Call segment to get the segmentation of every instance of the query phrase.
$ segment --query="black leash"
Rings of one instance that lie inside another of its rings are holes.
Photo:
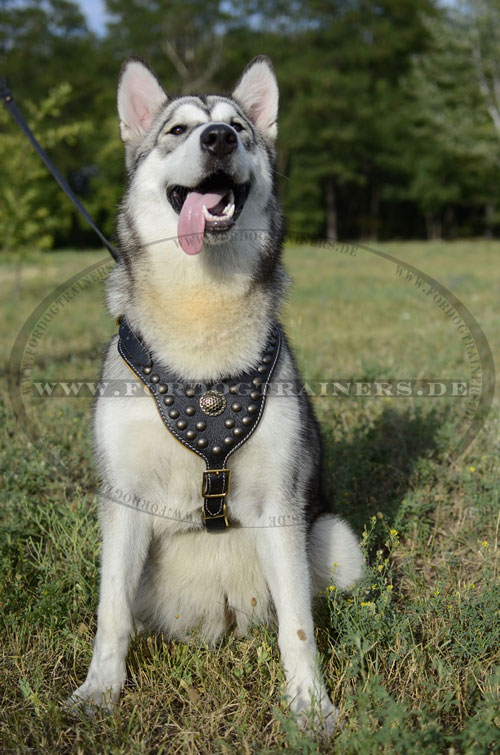
[[[67,182],[52,162],[31,131],[13,98],[12,94],[5,79],[0,78],[0,97],[4,103],[12,117],[27,137],[51,173],[65,193],[98,236],[113,258],[117,261],[117,252],[111,244],[105,237],[96,225]]]

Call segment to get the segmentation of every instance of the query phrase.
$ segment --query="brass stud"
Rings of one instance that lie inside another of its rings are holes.
[[[187,426],[187,422],[184,420],[179,420],[176,424],[177,428],[182,431],[183,430],[185,430]]]
[[[270,364],[272,360],[271,356],[267,355],[265,355],[262,360],[264,364]]]
[[[235,420],[231,418],[229,418],[225,420],[225,427],[229,429],[233,428],[235,424]]]
[[[244,416],[242,419],[242,424],[246,427],[247,427],[253,422],[253,418],[249,416]]]
[[[227,436],[224,440],[224,444],[228,447],[232,446],[234,442],[233,438],[229,436]]]
[[[159,383],[160,379],[160,376],[157,374],[153,374],[150,379],[152,383]]]
[[[255,404],[249,404],[247,410],[249,414],[255,414],[258,410],[258,406]]]
[[[222,451],[222,447],[218,445],[212,447],[212,453],[216,455],[219,455]]]
[[[147,366],[143,368],[143,372],[146,376],[147,375],[151,374],[152,370],[152,367],[148,366]]]
[[[191,441],[195,439],[196,437],[196,433],[192,430],[188,430],[186,433],[186,438]]]
[[[164,404],[168,406],[171,406],[174,402],[174,398],[171,396],[166,396],[164,399]]]
[[[200,396],[199,403],[200,409],[209,416],[217,416],[225,410],[226,406],[226,399],[224,395],[218,391],[211,390],[205,392]]]
[[[188,416],[192,416],[195,414],[196,410],[194,406],[187,406],[185,411]]]
[[[203,449],[207,447],[208,443],[207,439],[203,438],[200,438],[197,443],[198,447],[201,449]]]
[[[263,380],[261,377],[256,377],[252,379],[252,384],[256,387],[260,386],[262,384]]]
[[[161,394],[167,393],[168,387],[166,384],[162,383],[158,386],[158,392]]]
[[[243,428],[239,427],[236,427],[233,431],[234,436],[237,438],[241,438],[245,432]]]
[[[237,402],[233,402],[231,406],[232,411],[236,412],[240,412],[242,408],[242,407],[241,403]]]
[[[204,421],[200,421],[196,424],[196,428],[198,431],[202,431],[206,429],[206,422]]]
[[[185,390],[185,395],[188,397],[194,397],[195,395],[195,389],[192,387],[190,387]]]
[[[240,386],[237,384],[233,385],[232,385],[229,390],[231,394],[238,394]]]
[[[250,398],[254,401],[256,401],[260,399],[261,395],[258,391],[255,390],[250,393]]]
[[[262,374],[266,372],[267,371],[267,367],[263,364],[258,366],[257,371]]]
[[[176,409],[171,409],[169,412],[169,414],[170,418],[175,419],[177,419],[179,416],[179,411]]]

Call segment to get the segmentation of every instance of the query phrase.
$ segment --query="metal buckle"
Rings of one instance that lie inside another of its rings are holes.
[[[223,503],[223,508],[222,513],[214,516],[210,515],[208,516],[206,515],[203,506],[202,509],[201,515],[203,521],[210,521],[223,518],[225,523],[225,527],[229,527],[229,523],[227,517],[227,504],[225,500]]]
[[[203,472],[202,485],[202,497],[208,499],[220,498],[224,498],[229,494],[230,469],[221,469],[217,470],[209,469]],[[206,493],[207,481],[207,475],[212,474],[218,475],[223,473],[227,475],[226,480],[225,490],[221,493],[211,494]]]

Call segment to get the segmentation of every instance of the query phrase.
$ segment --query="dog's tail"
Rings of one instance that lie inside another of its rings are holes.
[[[312,586],[315,593],[325,590],[332,583],[340,589],[348,589],[359,579],[363,572],[364,559],[357,539],[349,525],[340,518],[331,514],[324,514],[317,518],[313,525],[309,538],[309,556],[311,568]]]

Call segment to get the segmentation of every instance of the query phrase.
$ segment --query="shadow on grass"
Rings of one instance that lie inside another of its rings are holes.
[[[419,409],[400,411],[387,407],[375,421],[358,425],[350,431],[348,438],[336,442],[331,433],[324,433],[324,482],[325,492],[335,512],[342,514],[358,531],[369,517],[380,512],[390,521],[394,518],[407,491],[416,485],[434,481],[434,465],[444,458],[447,435],[453,431],[449,423],[451,408],[439,407],[425,412]]]

